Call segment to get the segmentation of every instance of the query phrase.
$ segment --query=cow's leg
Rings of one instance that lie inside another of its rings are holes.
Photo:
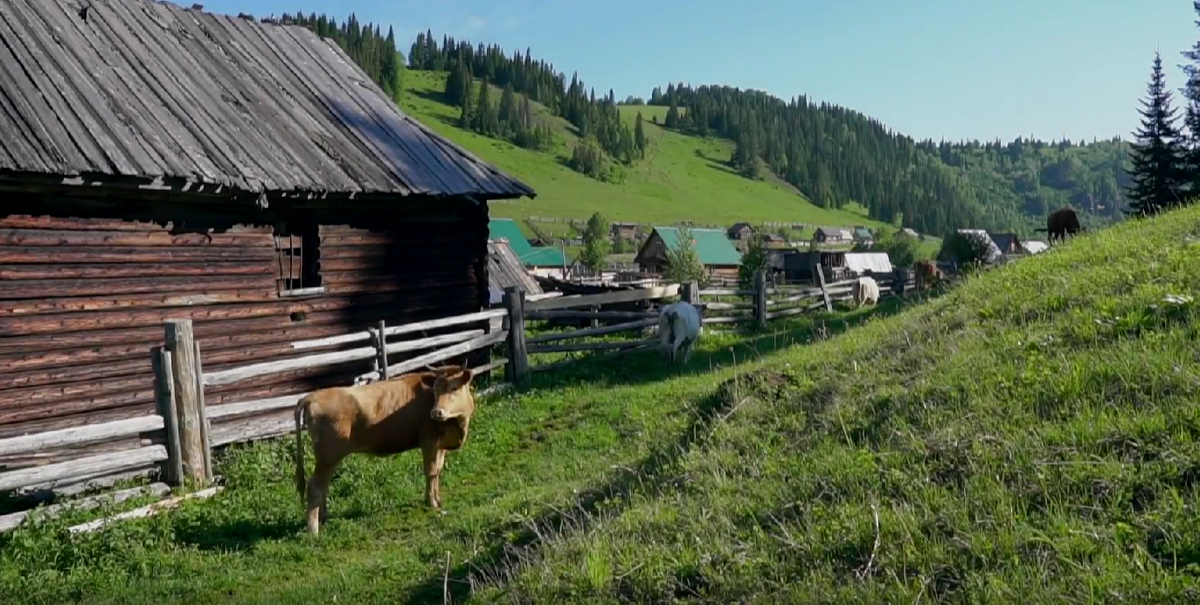
[[[341,457],[331,460],[323,460],[318,458],[315,470],[308,483],[307,492],[307,523],[309,532],[314,535],[318,535],[320,523],[328,520],[327,496],[328,488]]]
[[[426,504],[434,509],[440,509],[440,476],[445,460],[445,451],[435,442],[423,444],[421,448],[424,465],[424,470],[426,478]]]

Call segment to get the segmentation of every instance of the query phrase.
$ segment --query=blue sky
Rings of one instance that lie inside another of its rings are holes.
[[[599,93],[614,89],[618,97],[647,96],[653,87],[670,81],[758,88],[785,98],[800,94],[860,110],[900,132],[919,138],[1011,138],[1027,134],[1045,139],[1129,136],[1136,127],[1138,101],[1144,94],[1155,49],[1162,51],[1170,87],[1182,84],[1179,53],[1200,38],[1190,0],[747,0],[736,2],[709,0],[608,1],[603,3],[568,0],[201,0],[207,10],[226,13],[246,12],[259,16],[299,10],[323,12],[343,17],[354,11],[361,20],[393,25],[404,53],[419,29],[502,45],[506,49],[531,47],[534,56],[552,61],[559,71],[576,72]]]

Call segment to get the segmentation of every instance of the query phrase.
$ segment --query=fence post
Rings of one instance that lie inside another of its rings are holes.
[[[165,347],[154,346],[150,351],[155,380],[155,392],[157,412],[163,419],[166,430],[168,459],[164,465],[165,480],[170,485],[178,486],[182,484],[183,476],[175,390],[172,374],[172,355]]]
[[[197,371],[197,348],[194,340],[191,319],[168,320],[165,325],[165,340],[171,359],[171,376],[176,399],[177,427],[179,435],[180,458],[183,475],[182,480],[203,484],[207,483],[208,475],[204,415],[201,409],[203,404],[200,377]]]
[[[379,373],[379,379],[384,380],[390,379],[386,349],[386,320],[380,320],[376,328],[370,331],[372,338],[373,345],[376,349],[376,358],[375,363]]]
[[[814,265],[814,272],[817,277],[823,300],[827,312],[832,312],[832,307],[831,300],[829,296],[824,275],[820,264]]]
[[[699,305],[700,302],[699,285],[695,280],[682,285],[682,299],[689,304],[695,306]]]
[[[768,300],[765,271],[760,269],[754,274],[755,300],[755,316],[759,328],[765,328],[767,325],[767,304]]]
[[[507,312],[507,327],[508,331],[507,344],[509,362],[506,366],[506,376],[508,381],[515,385],[520,381],[527,372],[528,362],[526,351],[524,316],[525,293],[518,285],[505,288],[503,301]]]

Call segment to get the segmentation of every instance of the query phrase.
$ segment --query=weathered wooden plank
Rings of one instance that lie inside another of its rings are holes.
[[[0,266],[0,281],[45,280],[49,282],[53,281],[134,278],[158,279],[184,277],[207,277],[214,279],[237,276],[275,276],[275,268],[265,262],[240,263],[236,262],[217,263],[182,263],[74,264],[10,265]],[[58,257],[55,252],[49,256]]]
[[[31,486],[44,482],[57,481],[107,472],[115,472],[146,464],[165,460],[167,456],[166,448],[160,444],[114,454],[107,454],[13,471],[0,474],[0,492],[8,491]]]
[[[45,449],[59,448],[92,442],[98,442],[160,430],[165,426],[161,416],[152,415],[76,428],[63,429],[16,437],[0,439],[0,457]]]
[[[294,432],[294,421],[292,415],[273,414],[265,416],[228,422],[214,426],[212,430],[212,436],[214,448],[231,444],[274,437]],[[292,403],[299,400],[298,396]]]
[[[184,293],[201,292],[216,292],[246,290],[251,291],[271,291],[275,286],[273,276],[245,276],[231,277],[211,274],[182,277],[150,276],[134,278],[54,279],[48,280],[10,281],[0,284],[0,297],[11,300],[20,299],[72,297],[98,297],[117,292],[127,295],[162,292]]]
[[[492,318],[505,316],[508,311],[501,309],[493,309],[480,312],[394,326],[387,328],[386,336],[392,336],[465,324],[488,320]]]
[[[485,348],[505,340],[509,334],[506,330],[474,338],[469,341],[413,358],[406,361],[391,365],[387,370],[390,375],[395,376],[421,368],[425,366],[465,354],[472,351]],[[376,372],[359,375],[359,379],[377,379],[380,375]]]
[[[718,289],[703,289],[698,292],[700,296],[752,296],[757,292],[754,290]]]
[[[373,358],[377,351],[372,347],[362,347],[351,350],[311,355],[283,360],[264,362],[214,372],[206,373],[203,380],[205,386],[217,386],[230,384],[266,375],[289,371],[327,366]]]
[[[0,471],[9,471],[77,459],[82,457],[121,452],[163,442],[162,431],[153,433],[110,439],[105,441],[73,444],[61,447],[55,447],[15,453],[0,456]]]
[[[211,247],[259,247],[274,251],[272,236],[268,234],[240,233],[190,233],[172,234],[167,231],[139,231],[117,230],[110,231],[84,230],[10,229],[0,229],[0,246],[21,246],[30,247],[65,246],[159,247],[198,246]]]
[[[37,246],[0,246],[0,263],[44,264],[51,263],[154,263],[239,262],[274,261],[275,253],[272,248],[239,246],[221,247],[217,246],[137,247],[111,247],[100,244],[89,246],[65,246],[59,247]]]
[[[68,502],[0,516],[0,534],[14,529],[30,518],[45,519],[52,519],[68,511],[90,510],[104,505],[115,504],[146,495],[161,497],[170,493],[170,487],[164,483],[154,483],[149,485],[136,487],[115,492],[95,495],[75,501]]]
[[[211,422],[219,421],[224,424],[229,418],[257,414],[289,408],[295,406],[300,399],[309,393],[298,393],[254,400],[236,402],[211,406],[208,411],[208,417]]]
[[[0,300],[0,315],[21,316],[81,312],[91,312],[124,309],[173,307],[187,307],[236,303],[261,302],[272,302],[278,300],[278,293],[272,287],[260,287],[256,289],[219,290],[207,289],[201,291],[169,294],[150,292],[133,295],[70,297],[39,299]]]
[[[657,318],[660,314],[656,312],[622,311],[601,311],[579,310],[558,310],[554,311],[532,311],[525,313],[525,318],[529,320],[574,319],[623,319],[646,318]]]
[[[680,287],[677,283],[673,285],[633,290],[625,290],[592,295],[574,296],[565,296],[557,298],[531,302],[526,305],[526,311],[544,311],[611,304],[644,300],[656,300],[678,295]]]
[[[192,499],[206,499],[222,491],[224,487],[216,486],[195,492],[163,500],[147,506],[90,522],[69,527],[68,531],[73,534],[97,531],[117,521],[147,517],[176,507],[184,501]]]

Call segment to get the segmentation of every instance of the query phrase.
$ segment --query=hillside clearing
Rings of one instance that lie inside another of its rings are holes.
[[[792,190],[767,181],[751,181],[736,174],[726,165],[733,148],[729,141],[691,137],[666,130],[650,122],[653,115],[663,118],[666,108],[621,106],[622,117],[632,123],[638,111],[643,112],[647,137],[652,143],[648,157],[630,169],[623,184],[602,183],[578,173],[563,164],[577,138],[569,124],[537,107],[538,119],[551,122],[559,143],[552,152],[535,152],[457,128],[458,109],[444,103],[445,72],[408,71],[404,79],[403,109],[431,128],[536,189],[537,199],[491,203],[493,217],[522,218],[530,215],[585,219],[598,210],[614,221],[651,222],[691,221],[727,225],[740,221],[785,221],[844,226],[859,224],[875,226],[882,224],[868,219],[860,208],[833,210],[818,208]]]

